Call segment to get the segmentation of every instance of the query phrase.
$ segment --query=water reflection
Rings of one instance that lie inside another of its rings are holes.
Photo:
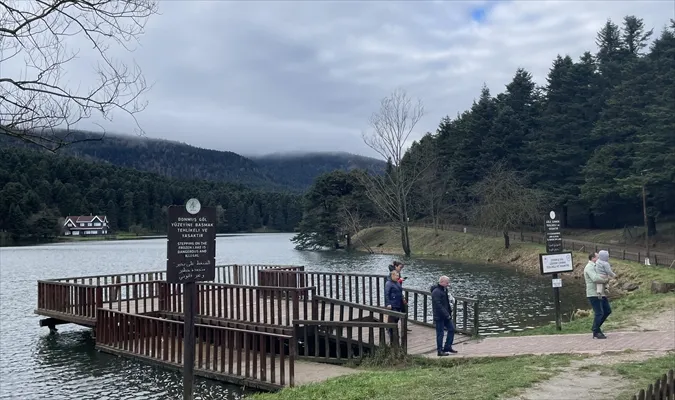
[[[410,259],[404,260],[405,266],[402,274],[408,278],[404,285],[413,289],[428,290],[442,274],[451,277],[450,289],[454,295],[479,299],[481,303],[480,308],[481,333],[488,335],[527,329],[554,321],[553,294],[550,277],[531,276],[508,267],[474,264],[438,259]],[[338,272],[354,272],[384,274],[388,271],[387,267],[391,261],[398,258],[388,255],[371,255],[340,253],[327,254],[313,253],[301,253],[300,257],[307,270],[328,270]],[[564,286],[561,290],[563,313],[581,307],[587,307],[583,284]]]

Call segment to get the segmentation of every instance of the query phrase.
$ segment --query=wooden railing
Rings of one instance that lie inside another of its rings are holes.
[[[655,383],[648,386],[647,390],[641,389],[638,394],[633,396],[632,400],[675,400],[675,371],[671,369],[659,379],[656,380]]]
[[[455,327],[455,331],[464,334],[474,336],[478,336],[479,332],[479,301],[475,299],[460,297],[455,297],[452,307],[453,322]],[[404,295],[408,302],[408,317],[411,322],[431,327],[434,327],[432,305],[431,292],[404,288]]]
[[[345,363],[356,359],[360,360],[367,356],[374,354],[378,346],[385,347],[387,333],[390,329],[392,333],[391,345],[395,347],[399,345],[399,329],[398,324],[363,321],[330,321],[297,320],[293,322],[295,336],[299,341],[297,347],[297,358],[328,363]]]
[[[259,323],[277,325],[292,326],[293,319],[301,319],[308,315],[309,304],[304,299],[309,297],[314,288],[286,288],[207,283],[199,283],[197,287],[198,298],[197,303],[197,315]],[[179,284],[170,284],[162,283],[162,287],[167,287],[164,297],[160,301],[160,310],[165,311],[183,313],[183,287]]]
[[[407,350],[407,341],[408,319],[406,314],[394,311],[381,307],[358,304],[342,300],[319,296],[312,297],[312,311],[310,320],[317,321],[340,322],[362,321],[371,322],[390,323],[401,324],[400,333],[396,339],[400,339],[400,345],[405,353]]]
[[[257,331],[292,336],[293,334],[293,326],[280,326],[243,321],[236,321],[213,317],[210,317],[195,315],[195,323],[199,324],[216,326],[220,326],[237,329]],[[184,315],[177,313],[161,311],[147,316],[169,319],[182,322],[184,321]]]
[[[383,298],[384,288],[387,276],[374,274],[320,272],[273,270],[269,269],[261,272],[266,282],[272,283],[277,282],[283,283],[285,287],[316,287],[315,295],[318,295],[371,306],[384,306]]]
[[[195,373],[202,376],[235,378],[241,383],[247,386],[273,388],[281,388],[287,385],[294,386],[295,342],[292,336],[258,331],[244,330],[222,326],[195,324],[196,347],[195,352]],[[131,355],[161,362],[165,365],[182,369],[183,361],[183,323],[178,321],[125,313],[103,309],[98,309],[98,323],[96,328],[97,346],[109,351],[123,355]]]
[[[222,283],[246,285],[258,285],[258,276],[260,271],[268,269],[279,269],[291,271],[298,270],[303,270],[304,266],[274,265],[245,265],[233,264],[231,265],[217,265],[216,270],[214,283]],[[166,281],[166,271],[162,270],[155,271],[148,271],[128,273],[85,276],[80,277],[51,279],[51,281],[101,286],[113,284],[119,284],[152,281]]]
[[[261,273],[269,283],[282,282],[288,287],[301,287],[297,285],[305,284],[315,288],[314,295],[337,299],[374,307],[384,307],[384,287],[388,276],[373,274],[317,272],[299,271],[266,270]],[[453,306],[453,320],[457,332],[473,336],[477,336],[479,332],[479,302],[476,298],[456,297]],[[431,300],[431,292],[408,288],[404,285],[403,290],[408,302],[408,317],[410,322],[433,327],[433,320]]]
[[[142,282],[125,283],[104,285],[98,288],[101,296],[99,303],[105,308],[113,310],[139,314],[153,312],[162,310],[160,299],[166,283],[162,281],[140,281]]]
[[[101,289],[94,286],[80,284],[45,281],[38,281],[38,296],[37,309],[43,312],[48,312],[50,317],[57,317],[61,314],[71,315],[79,323],[86,325],[92,325],[96,319],[96,309],[101,306]]]

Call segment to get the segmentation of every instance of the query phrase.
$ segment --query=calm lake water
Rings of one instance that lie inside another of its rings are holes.
[[[157,270],[165,269],[166,239],[145,240],[65,243],[28,247],[0,248],[0,351],[0,399],[182,399],[182,379],[180,373],[166,371],[138,362],[99,353],[94,348],[94,341],[88,329],[62,324],[57,335],[49,336],[47,328],[39,328],[39,317],[33,313],[37,300],[36,281],[40,279]],[[541,325],[553,320],[551,278],[527,276],[512,269],[495,266],[472,265],[444,260],[408,260],[404,272],[407,287],[426,290],[443,274],[451,277],[451,290],[455,296],[477,297],[482,301],[481,326],[484,335]],[[267,264],[304,265],[307,270],[322,271],[374,273],[385,274],[393,256],[337,253],[326,254],[295,251],[290,240],[291,234],[262,234],[219,237],[217,241],[217,264]],[[195,391],[195,399],[240,399],[243,395],[240,388],[205,380],[197,379]],[[583,283],[562,287],[563,312],[585,306]]]

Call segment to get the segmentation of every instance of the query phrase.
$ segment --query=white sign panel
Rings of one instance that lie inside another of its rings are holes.
[[[552,279],[552,287],[554,288],[558,288],[562,287],[562,279],[558,278],[559,279]]]
[[[542,274],[549,274],[567,272],[573,272],[573,266],[572,253],[562,253],[558,254],[540,254],[540,266]]]

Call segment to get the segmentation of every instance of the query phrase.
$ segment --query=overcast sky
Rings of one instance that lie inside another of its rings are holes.
[[[627,13],[642,17],[657,35],[675,14],[675,1],[554,1],[496,2],[420,1],[401,2],[371,1],[209,1],[160,1],[160,15],[151,16],[137,50],[122,56],[139,64],[154,87],[146,96],[150,106],[137,118],[148,136],[183,141],[197,146],[248,154],[293,151],[344,151],[372,155],[361,140],[361,132],[368,127],[368,116],[378,108],[379,100],[399,86],[424,102],[427,116],[419,123],[415,138],[436,129],[441,118],[467,109],[485,82],[494,95],[502,91],[518,67],[527,68],[541,85],[556,54],[568,54],[576,60],[586,49],[595,52],[595,34],[609,17],[619,24]],[[105,128],[118,132],[132,132],[134,122],[118,114],[112,123],[107,123]],[[76,59],[77,71],[86,71],[92,60]]]

